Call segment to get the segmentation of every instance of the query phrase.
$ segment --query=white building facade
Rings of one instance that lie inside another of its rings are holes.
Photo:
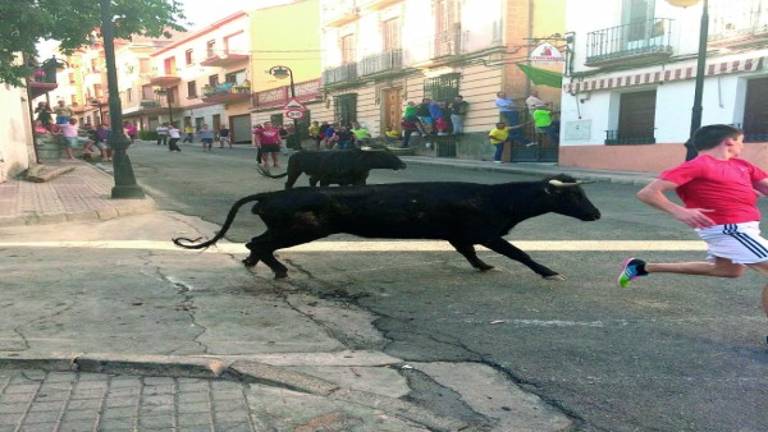
[[[404,106],[408,102],[420,103],[425,97],[447,103],[460,94],[470,106],[464,122],[465,135],[428,148],[416,142],[418,152],[429,155],[484,160],[492,155],[493,148],[488,144],[487,133],[500,118],[495,104],[496,92],[504,91],[521,105],[530,90],[529,82],[513,62],[526,59],[528,41],[537,31],[551,33],[562,32],[562,28],[536,29],[536,14],[555,14],[559,11],[533,7],[534,2],[519,0],[321,0],[323,70],[322,85],[335,122],[347,123],[356,121],[368,127],[373,136],[381,136],[386,130],[399,130]],[[559,91],[554,91],[554,101],[559,100]]]
[[[684,144],[689,138],[694,94],[699,34],[702,5],[681,8],[670,5],[664,0],[568,0],[566,14],[566,28],[574,37],[570,61],[572,67],[563,85],[559,160],[561,165],[585,168],[657,172],[685,160]],[[702,125],[722,123],[744,128],[747,145],[744,157],[764,168],[768,168],[768,20],[768,0],[710,0],[709,44],[704,83]]]

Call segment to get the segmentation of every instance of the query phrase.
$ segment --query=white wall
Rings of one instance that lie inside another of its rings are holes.
[[[25,90],[21,88],[14,88],[0,83],[0,104],[3,108],[0,111],[0,135],[0,183],[4,181],[29,167],[30,160],[34,161],[30,121]]]

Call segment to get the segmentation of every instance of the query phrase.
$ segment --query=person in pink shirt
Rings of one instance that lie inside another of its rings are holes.
[[[667,273],[734,278],[741,276],[746,268],[751,268],[768,277],[768,241],[761,236],[759,225],[761,215],[757,205],[758,192],[768,195],[768,175],[763,170],[738,157],[744,148],[742,131],[727,125],[711,125],[700,128],[694,135],[693,144],[699,152],[699,156],[678,166],[663,172],[660,177],[638,192],[637,196],[643,202],[667,213],[679,221],[695,229],[700,238],[707,243],[709,260],[700,262],[658,263],[648,262],[635,258],[627,259],[618,279],[619,286],[627,287],[633,279],[655,273]],[[674,190],[685,205],[679,205],[669,200],[664,193]],[[768,316],[768,284],[762,290],[762,307]]]
[[[265,122],[262,129],[254,131],[261,150],[264,166],[268,166],[268,154],[270,154],[273,162],[273,167],[278,167],[278,155],[280,151],[281,142],[280,129],[273,127],[272,122]]]
[[[130,140],[131,144],[134,142],[137,137],[138,133],[138,129],[137,129],[136,125],[128,121],[125,121],[123,125],[124,131],[126,135]]]
[[[73,149],[79,145],[78,130],[77,123],[77,119],[73,118],[70,118],[67,124],[59,125],[59,131],[56,133],[63,136],[65,145],[64,148],[67,158],[71,160],[74,159]]]

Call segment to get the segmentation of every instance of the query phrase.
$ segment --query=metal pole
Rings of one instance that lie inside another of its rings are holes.
[[[298,124],[298,120],[293,118],[294,130],[294,142],[295,150],[300,150],[301,146],[301,141],[299,133]],[[289,70],[290,83],[291,97],[296,98],[295,91],[294,81],[292,69],[285,67]]]
[[[697,69],[695,85],[694,100],[692,111],[690,134],[690,138],[686,147],[687,151],[686,160],[690,160],[696,157],[698,153],[693,146],[693,135],[701,126],[703,109],[702,104],[704,80],[705,79],[709,16],[708,11],[708,0],[704,0],[700,28],[699,48],[697,62]]]
[[[102,32],[106,61],[111,127],[111,134],[108,142],[113,150],[113,168],[115,184],[111,193],[111,198],[143,198],[145,195],[142,189],[137,184],[130,160],[127,154],[127,148],[130,142],[123,132],[122,127],[122,114],[119,96],[115,60],[114,39],[111,6],[111,0],[100,0]]]
[[[169,123],[171,124],[174,122],[173,118],[172,109],[172,99],[171,90],[168,88],[166,88],[166,94],[168,106],[169,114]]]

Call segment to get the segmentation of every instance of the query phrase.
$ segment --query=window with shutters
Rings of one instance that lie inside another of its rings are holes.
[[[424,97],[437,101],[450,101],[454,99],[454,97],[459,95],[459,83],[461,74],[457,73],[452,73],[428,79],[424,81]]]
[[[747,96],[745,105],[744,120],[744,125],[745,141],[749,142],[768,141],[768,102],[768,77],[762,78],[752,79],[747,82]]]
[[[192,99],[193,98],[197,98],[198,96],[197,92],[196,81],[191,81],[187,82],[187,88],[188,98]]]
[[[343,36],[340,41],[342,58],[342,64],[347,64],[354,63],[356,59],[355,56],[355,43],[354,34]]]
[[[189,66],[193,64],[193,50],[191,49],[189,49],[185,51],[185,65]]]
[[[394,18],[383,22],[382,24],[383,28],[384,52],[389,52],[401,49],[401,35],[400,18]]]
[[[610,130],[606,131],[606,139],[605,144],[617,144],[621,145],[632,144],[652,144],[656,142],[655,137],[655,122],[656,90],[646,91],[621,94],[619,104],[619,122],[617,130]]]
[[[334,97],[334,107],[335,121],[340,124],[349,125],[353,122],[357,121],[356,111],[357,93],[352,93],[350,94],[345,94]]]

